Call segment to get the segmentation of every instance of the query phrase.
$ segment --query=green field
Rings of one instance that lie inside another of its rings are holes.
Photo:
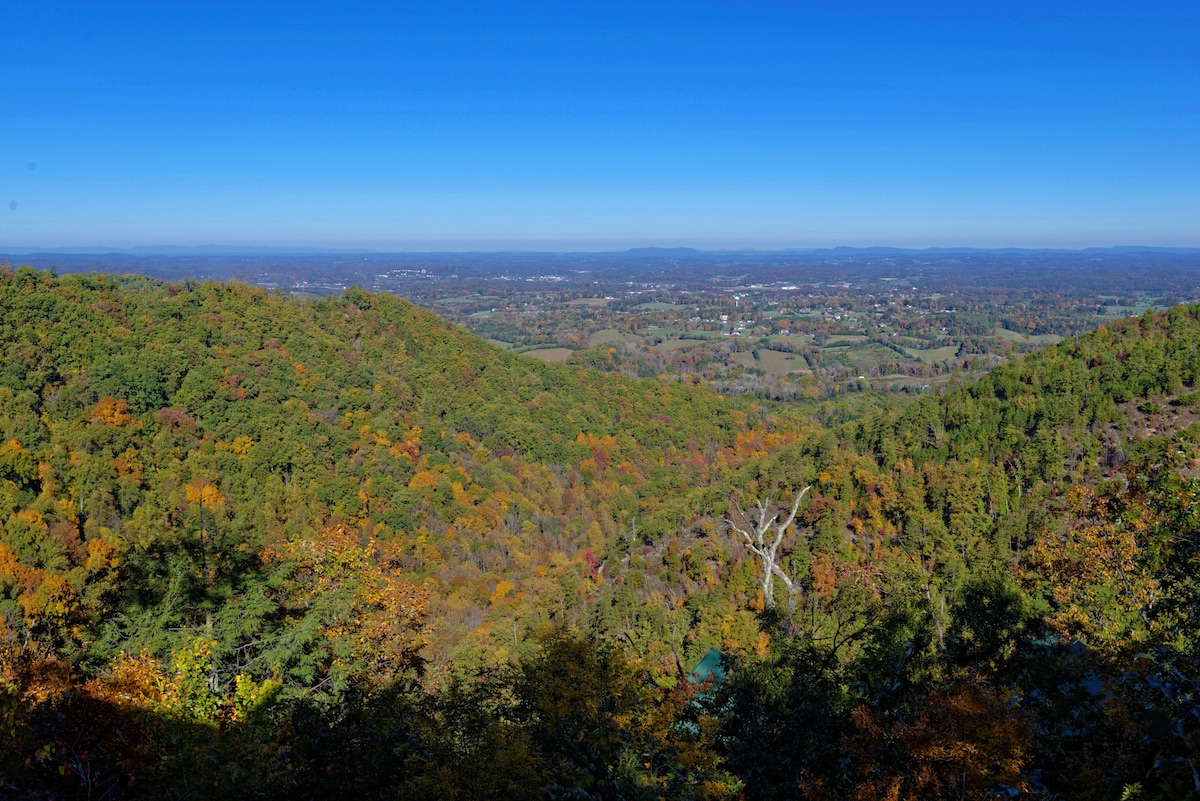
[[[831,347],[843,345],[849,345],[860,344],[867,341],[868,337],[860,335],[836,335],[828,337],[823,346],[824,347]]]
[[[589,345],[592,347],[622,344],[639,341],[641,339],[637,335],[609,328],[597,331],[591,334],[589,338]]]
[[[958,345],[951,345],[932,349],[904,348],[905,352],[913,358],[926,363],[932,363],[946,360],[954,357],[958,351]]]
[[[854,347],[843,347],[821,352],[827,363],[839,363],[852,370],[858,375],[865,375],[871,371],[882,366],[892,364],[904,358],[892,350],[876,343],[869,343]]]
[[[1055,334],[1039,335],[1025,335],[999,326],[995,331],[995,336],[1011,341],[1022,343],[1031,343],[1041,345],[1049,345],[1056,344],[1061,341],[1064,337]]]
[[[801,355],[791,354],[771,350],[763,349],[756,351],[758,366],[770,375],[783,375],[793,372],[811,372],[807,362]]]
[[[528,356],[549,362],[565,363],[572,352],[569,348],[540,348],[523,352],[523,355]]]
[[[768,337],[769,341],[773,343],[785,343],[797,346],[809,345],[812,341],[812,337],[808,335],[780,335],[776,334]]]

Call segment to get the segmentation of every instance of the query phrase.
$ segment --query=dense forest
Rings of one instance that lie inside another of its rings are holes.
[[[531,359],[496,348],[398,297],[356,289],[319,300],[300,300],[244,285],[16,270],[0,278],[0,798],[28,798],[987,798],[1169,799],[1200,795],[1200,306],[1130,317],[1000,365],[982,378],[919,396],[856,395],[813,405],[781,405],[720,395],[693,379],[643,379]],[[722,680],[689,673],[712,648],[722,653]]]

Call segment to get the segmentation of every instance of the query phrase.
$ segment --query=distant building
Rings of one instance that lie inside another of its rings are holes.
[[[727,677],[723,664],[724,655],[717,648],[711,648],[688,675],[688,681],[695,684],[711,683],[713,685],[720,684]]]

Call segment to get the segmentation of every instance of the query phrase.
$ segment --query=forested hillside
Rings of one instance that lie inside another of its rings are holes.
[[[1197,533],[1200,307],[1128,319],[1001,366],[982,379],[918,398],[798,409],[734,402],[692,382],[637,380],[505,353],[396,297],[350,289],[339,298],[303,302],[239,284],[162,284],[147,279],[53,275],[24,268],[0,278],[0,741],[0,790],[14,797],[261,797],[982,798],[991,793],[1076,798],[1172,798],[1200,790],[1197,774]],[[685,672],[713,647],[725,653],[729,679],[697,695]],[[777,577],[764,588],[764,557],[735,530],[757,527],[778,536]]]

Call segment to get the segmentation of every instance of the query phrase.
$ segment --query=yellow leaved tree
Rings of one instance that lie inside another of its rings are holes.
[[[377,685],[389,682],[405,671],[419,668],[429,597],[427,589],[402,577],[399,566],[400,548],[363,535],[335,520],[325,526],[319,537],[290,539],[268,548],[263,554],[264,561],[283,563],[292,568],[282,604],[294,613],[292,628],[297,632],[312,632],[324,642],[324,647],[312,650],[318,661],[302,669],[316,684],[340,684],[352,679]]]

